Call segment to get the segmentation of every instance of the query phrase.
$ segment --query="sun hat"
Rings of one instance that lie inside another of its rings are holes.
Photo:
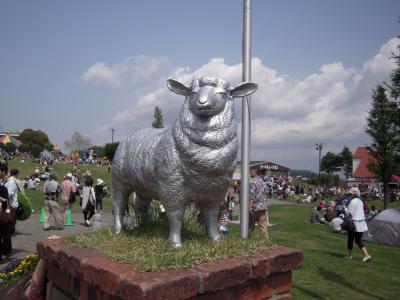
[[[352,187],[351,189],[350,187],[349,194],[355,195],[359,197],[360,197],[361,194],[359,188],[355,187]]]
[[[71,173],[67,173],[66,176],[66,178],[70,178],[71,179],[72,178],[72,174]]]
[[[102,179],[98,178],[96,184],[96,185],[100,185],[103,184],[104,181]]]

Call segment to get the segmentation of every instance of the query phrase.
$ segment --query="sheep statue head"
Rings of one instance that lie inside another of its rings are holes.
[[[236,97],[242,97],[251,94],[257,89],[257,85],[254,83],[243,83],[235,88],[231,88],[228,82],[221,79],[210,77],[205,77],[193,80],[191,87],[188,87],[181,83],[173,79],[169,79],[167,82],[167,87],[172,91],[177,94],[185,96],[189,99],[189,107],[191,112],[197,116],[206,118],[214,116],[222,112],[226,105],[227,101],[231,100]]]

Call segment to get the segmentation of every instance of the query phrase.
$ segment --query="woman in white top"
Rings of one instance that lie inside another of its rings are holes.
[[[95,214],[95,202],[96,204],[95,192],[93,186],[93,181],[92,177],[88,176],[86,176],[85,181],[86,186],[83,187],[82,196],[82,209],[85,221],[85,222],[89,227],[90,225],[90,221],[91,217]]]
[[[347,244],[348,254],[347,258],[352,258],[353,241],[355,240],[356,243],[362,251],[364,255],[363,261],[365,262],[371,260],[371,256],[369,255],[365,246],[362,242],[362,238],[363,232],[368,231],[367,224],[365,220],[364,209],[364,205],[362,201],[359,197],[360,197],[360,190],[356,187],[354,187],[349,190],[351,200],[349,204],[346,212],[349,212],[351,215],[355,226],[355,230],[348,230],[348,239]]]

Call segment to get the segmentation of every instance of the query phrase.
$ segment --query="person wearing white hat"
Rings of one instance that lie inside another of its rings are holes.
[[[96,182],[95,190],[96,202],[96,210],[101,212],[102,214],[102,200],[104,196],[104,184],[103,186],[104,181],[102,179],[98,178]]]
[[[364,205],[360,197],[360,191],[357,187],[353,187],[349,190],[349,194],[351,199],[347,209],[346,208],[346,213],[350,213],[354,224],[355,228],[348,231],[348,239],[347,243],[348,255],[346,258],[352,258],[353,241],[355,240],[356,244],[357,244],[364,255],[363,261],[365,262],[370,261],[372,257],[368,253],[366,248],[362,241],[363,232],[368,231],[368,228],[365,220],[364,209]]]

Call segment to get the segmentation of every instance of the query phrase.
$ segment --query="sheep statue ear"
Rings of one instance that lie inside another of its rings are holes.
[[[230,95],[232,98],[243,97],[249,95],[253,93],[257,90],[258,86],[257,84],[249,82],[245,82],[233,88],[232,87],[230,91]]]
[[[169,90],[179,95],[181,95],[188,96],[192,94],[191,88],[190,88],[179,82],[173,79],[168,79],[166,83]]]

